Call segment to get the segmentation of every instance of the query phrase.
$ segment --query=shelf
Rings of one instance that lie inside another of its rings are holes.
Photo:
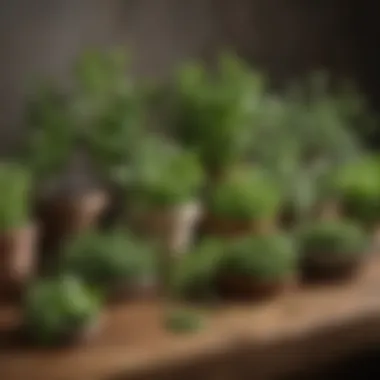
[[[147,301],[133,302],[107,309],[104,316],[104,325],[100,335],[93,341],[73,348],[55,351],[18,347],[11,339],[11,331],[18,325],[18,310],[9,305],[0,309],[0,379],[11,380],[44,380],[149,379],[191,379],[243,379],[242,375],[248,372],[255,375],[255,379],[268,379],[273,376],[319,365],[342,358],[350,353],[380,341],[380,259],[374,257],[360,276],[350,284],[324,288],[294,289],[272,301],[259,305],[227,305],[217,310],[205,312],[205,328],[196,334],[176,335],[164,330],[161,323],[166,307],[158,301]]]

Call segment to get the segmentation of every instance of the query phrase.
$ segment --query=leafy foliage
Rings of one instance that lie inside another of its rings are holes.
[[[185,310],[179,309],[181,310],[176,310],[167,315],[165,322],[165,325],[167,329],[175,333],[187,333],[199,331],[203,326],[201,317],[197,313],[193,311]]]
[[[297,249],[292,239],[284,235],[264,235],[262,236],[254,236],[236,240],[229,244],[224,257],[221,269],[222,273],[239,276],[248,276],[256,279],[273,280],[284,278],[295,273],[298,260]]]
[[[377,157],[370,156],[361,159],[343,167],[330,178],[330,190],[335,197],[341,201],[346,212],[352,217],[361,222],[372,224],[379,220],[380,210],[380,162]]]
[[[253,125],[259,114],[260,104],[264,89],[264,82],[262,76],[257,73],[253,73],[247,66],[236,57],[227,54],[220,57],[218,68],[214,75],[207,73],[206,69],[199,64],[191,64],[183,68],[178,75],[173,94],[171,114],[173,119],[169,122],[174,126],[174,132],[185,145],[195,150],[200,156],[207,169],[216,170],[221,169],[245,157],[249,150],[252,143],[251,132]]]
[[[357,137],[352,128],[353,115],[349,116],[348,99],[329,92],[326,83],[326,78],[322,75],[314,75],[306,85],[291,91],[287,95],[280,98],[267,98],[263,107],[263,117],[261,121],[261,128],[256,129],[255,140],[261,143],[255,145],[253,152],[253,159],[268,169],[278,179],[278,184],[284,192],[289,202],[302,220],[309,215],[314,205],[323,195],[322,181],[324,176],[329,175],[343,164],[357,157],[361,150]],[[359,107],[355,112],[360,112]]]
[[[0,200],[0,230],[2,231],[14,228],[18,228],[24,226],[28,222],[29,216],[29,208],[31,185],[31,175],[29,171],[22,166],[12,163],[4,163],[0,165],[0,191],[1,195]]]
[[[217,275],[219,266],[223,253],[223,242],[213,239],[209,239],[201,242],[199,244],[194,250],[183,257],[173,266],[172,281],[172,290],[175,296],[187,298],[209,296],[213,296],[215,280]]]
[[[180,204],[188,201],[197,196],[200,189],[203,183],[203,171],[196,155],[156,138],[152,138],[146,140],[130,166],[125,171],[121,173],[120,181],[124,183],[136,205],[143,206],[167,206]]]
[[[368,244],[368,239],[366,235],[357,225],[350,222],[328,221],[330,222],[316,222],[301,229],[299,236],[300,249],[303,256],[316,256],[321,255],[333,257],[339,257],[346,258],[355,257],[364,253]]]
[[[38,179],[45,179],[64,169],[68,162],[76,146],[78,136],[70,104],[69,98],[52,86],[53,85],[42,86],[28,104],[27,119],[28,124],[31,128],[31,133],[26,154],[27,164]]]
[[[53,279],[41,279],[29,288],[26,297],[24,308],[24,315],[26,328],[28,333],[37,343],[46,344],[53,344],[62,342],[65,339],[87,327],[96,320],[100,311],[100,300],[76,278],[72,277],[60,277]]]
[[[83,279],[86,283],[106,290],[111,287],[126,283],[132,283],[146,276],[154,274],[154,262],[152,253],[148,247],[140,242],[130,235],[121,231],[115,231],[108,233],[90,233],[81,236],[68,243],[62,258],[61,269],[63,273],[73,274]]]
[[[257,170],[249,172],[240,172],[234,173],[224,179],[225,180],[215,186],[210,192],[208,202],[208,207],[211,214],[216,216],[239,220],[247,220],[271,218],[276,214],[279,208],[281,200],[281,194],[273,181],[263,172]]]
[[[74,77],[76,81],[76,89],[74,95],[74,105],[77,122],[84,133],[85,139],[95,161],[101,170],[107,174],[116,167],[125,164],[137,150],[144,133],[143,117],[144,113],[144,99],[143,94],[126,73],[127,57],[121,50],[114,50],[107,53],[98,51],[88,51],[79,57],[74,69]]]

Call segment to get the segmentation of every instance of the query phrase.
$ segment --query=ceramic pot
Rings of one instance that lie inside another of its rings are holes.
[[[193,242],[194,236],[198,222],[202,214],[202,208],[198,202],[191,202],[166,209],[162,208],[153,209],[146,212],[133,214],[133,223],[137,228],[141,232],[145,235],[158,241],[163,248],[170,253],[171,256],[177,256],[183,254]]]
[[[218,288],[221,295],[226,298],[239,299],[264,300],[273,297],[282,293],[289,287],[290,280],[286,279],[270,280],[265,281],[260,279],[253,278],[253,277],[233,275],[226,274],[221,276],[218,281]]]
[[[19,296],[25,286],[35,273],[36,265],[36,261],[37,225],[30,224],[25,226],[0,233],[0,294],[1,298],[11,298]]]
[[[359,273],[364,263],[363,257],[360,256],[356,257],[346,257],[340,258],[335,255],[327,254],[321,255],[305,256],[301,261],[300,267],[302,278],[304,283],[317,283],[342,282],[349,281]]]
[[[44,251],[57,248],[67,237],[79,234],[96,226],[107,207],[109,202],[108,194],[102,190],[94,190],[74,195],[70,194],[63,194],[42,201],[38,210],[43,230],[43,245]]]

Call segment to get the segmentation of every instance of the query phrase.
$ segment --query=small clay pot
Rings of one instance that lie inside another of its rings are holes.
[[[270,280],[266,281],[246,276],[229,275],[227,274],[220,277],[217,282],[217,287],[222,296],[229,299],[237,299],[264,300],[280,294],[287,288],[290,282],[288,279]]]
[[[326,283],[345,282],[350,280],[356,276],[360,271],[364,260],[360,257],[355,258],[335,259],[333,255],[325,254],[327,255],[309,256],[302,259],[300,267],[302,279],[304,283]]]
[[[273,220],[264,221],[264,220],[259,221],[243,220],[235,220],[217,217],[211,214],[206,214],[202,222],[201,232],[206,235],[211,235],[225,237],[232,237],[230,238],[254,234],[267,234],[272,232],[276,229],[275,224]]]
[[[74,195],[70,194],[62,194],[58,196],[50,198],[41,202],[38,212],[43,228],[43,245],[44,251],[48,251],[53,250],[58,247],[60,243],[70,236],[77,235],[96,226],[100,218],[107,207],[109,202],[108,194],[102,190],[95,190]]]
[[[137,213],[132,216],[132,223],[141,233],[160,242],[163,247],[175,257],[187,251],[188,247],[192,244],[197,225],[202,215],[202,208],[198,202],[190,202],[188,203],[179,205],[169,208],[162,208],[152,209],[146,212]]]
[[[23,227],[3,232],[0,235],[0,299],[12,299],[21,295],[22,291],[27,283],[34,276],[36,265],[36,258],[37,228],[35,224],[31,224]]]

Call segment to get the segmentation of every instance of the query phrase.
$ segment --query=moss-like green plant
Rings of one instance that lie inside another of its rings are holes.
[[[215,295],[215,281],[223,253],[223,242],[215,239],[209,239],[200,242],[194,249],[175,263],[172,269],[172,275],[171,290],[174,296],[180,298],[209,297]]]
[[[26,225],[29,219],[30,203],[31,179],[31,175],[29,171],[21,166],[16,164],[4,164],[0,164],[0,231],[4,231],[10,229],[22,227]]]
[[[380,160],[376,157],[368,157],[352,163],[343,167],[332,176],[329,183],[331,194],[337,198],[337,200],[341,202],[343,207],[348,214],[356,220],[370,225],[376,222],[380,219]]]
[[[298,256],[297,248],[292,239],[285,235],[270,235],[249,237],[233,241],[228,245],[221,268],[221,272],[227,275],[250,277],[254,279],[268,281],[284,279],[296,273],[297,268]]]
[[[252,143],[252,128],[257,119],[260,112],[260,103],[264,90],[263,76],[254,72],[235,56],[226,54],[220,57],[217,69],[213,74],[208,73],[204,67],[199,64],[191,64],[184,67],[177,77],[173,94],[173,107],[170,113],[172,117],[171,123],[176,134],[182,143],[198,152],[206,168],[210,170],[220,170],[244,158],[249,151]]]
[[[99,316],[101,300],[80,281],[73,277],[60,277],[53,279],[41,279],[30,287],[27,292],[24,307],[24,320],[26,331],[31,338],[37,343],[49,345],[62,343],[64,341],[73,337],[87,327],[94,323]]]
[[[197,197],[203,183],[203,171],[196,155],[155,139],[151,139],[144,144],[140,152],[133,163],[129,168],[129,172],[130,176],[126,179],[126,186],[136,206],[159,207],[173,206],[187,202]]]
[[[330,257],[332,260],[336,258],[349,259],[359,257],[365,253],[368,246],[368,238],[361,228],[354,223],[341,221],[330,221],[328,222],[316,222],[301,229],[299,233],[299,241],[301,257],[319,257],[317,256]]]
[[[275,183],[267,176],[262,173],[258,172],[243,172],[234,174],[226,178],[220,183],[215,186],[210,192],[207,205],[210,213],[217,217],[226,218],[236,220],[256,220],[269,219],[275,216],[279,209],[281,201],[281,194]]]
[[[199,314],[193,311],[181,309],[175,310],[171,312],[166,316],[165,321],[165,327],[170,331],[176,333],[191,333],[199,331],[203,326],[203,321]]]
[[[128,233],[121,231],[114,231],[109,233],[89,233],[81,236],[68,243],[66,248],[63,253],[61,267],[62,272],[76,275],[87,283],[106,291],[112,287],[137,282],[146,276],[154,275],[154,259],[151,250],[145,245],[138,241]]]

